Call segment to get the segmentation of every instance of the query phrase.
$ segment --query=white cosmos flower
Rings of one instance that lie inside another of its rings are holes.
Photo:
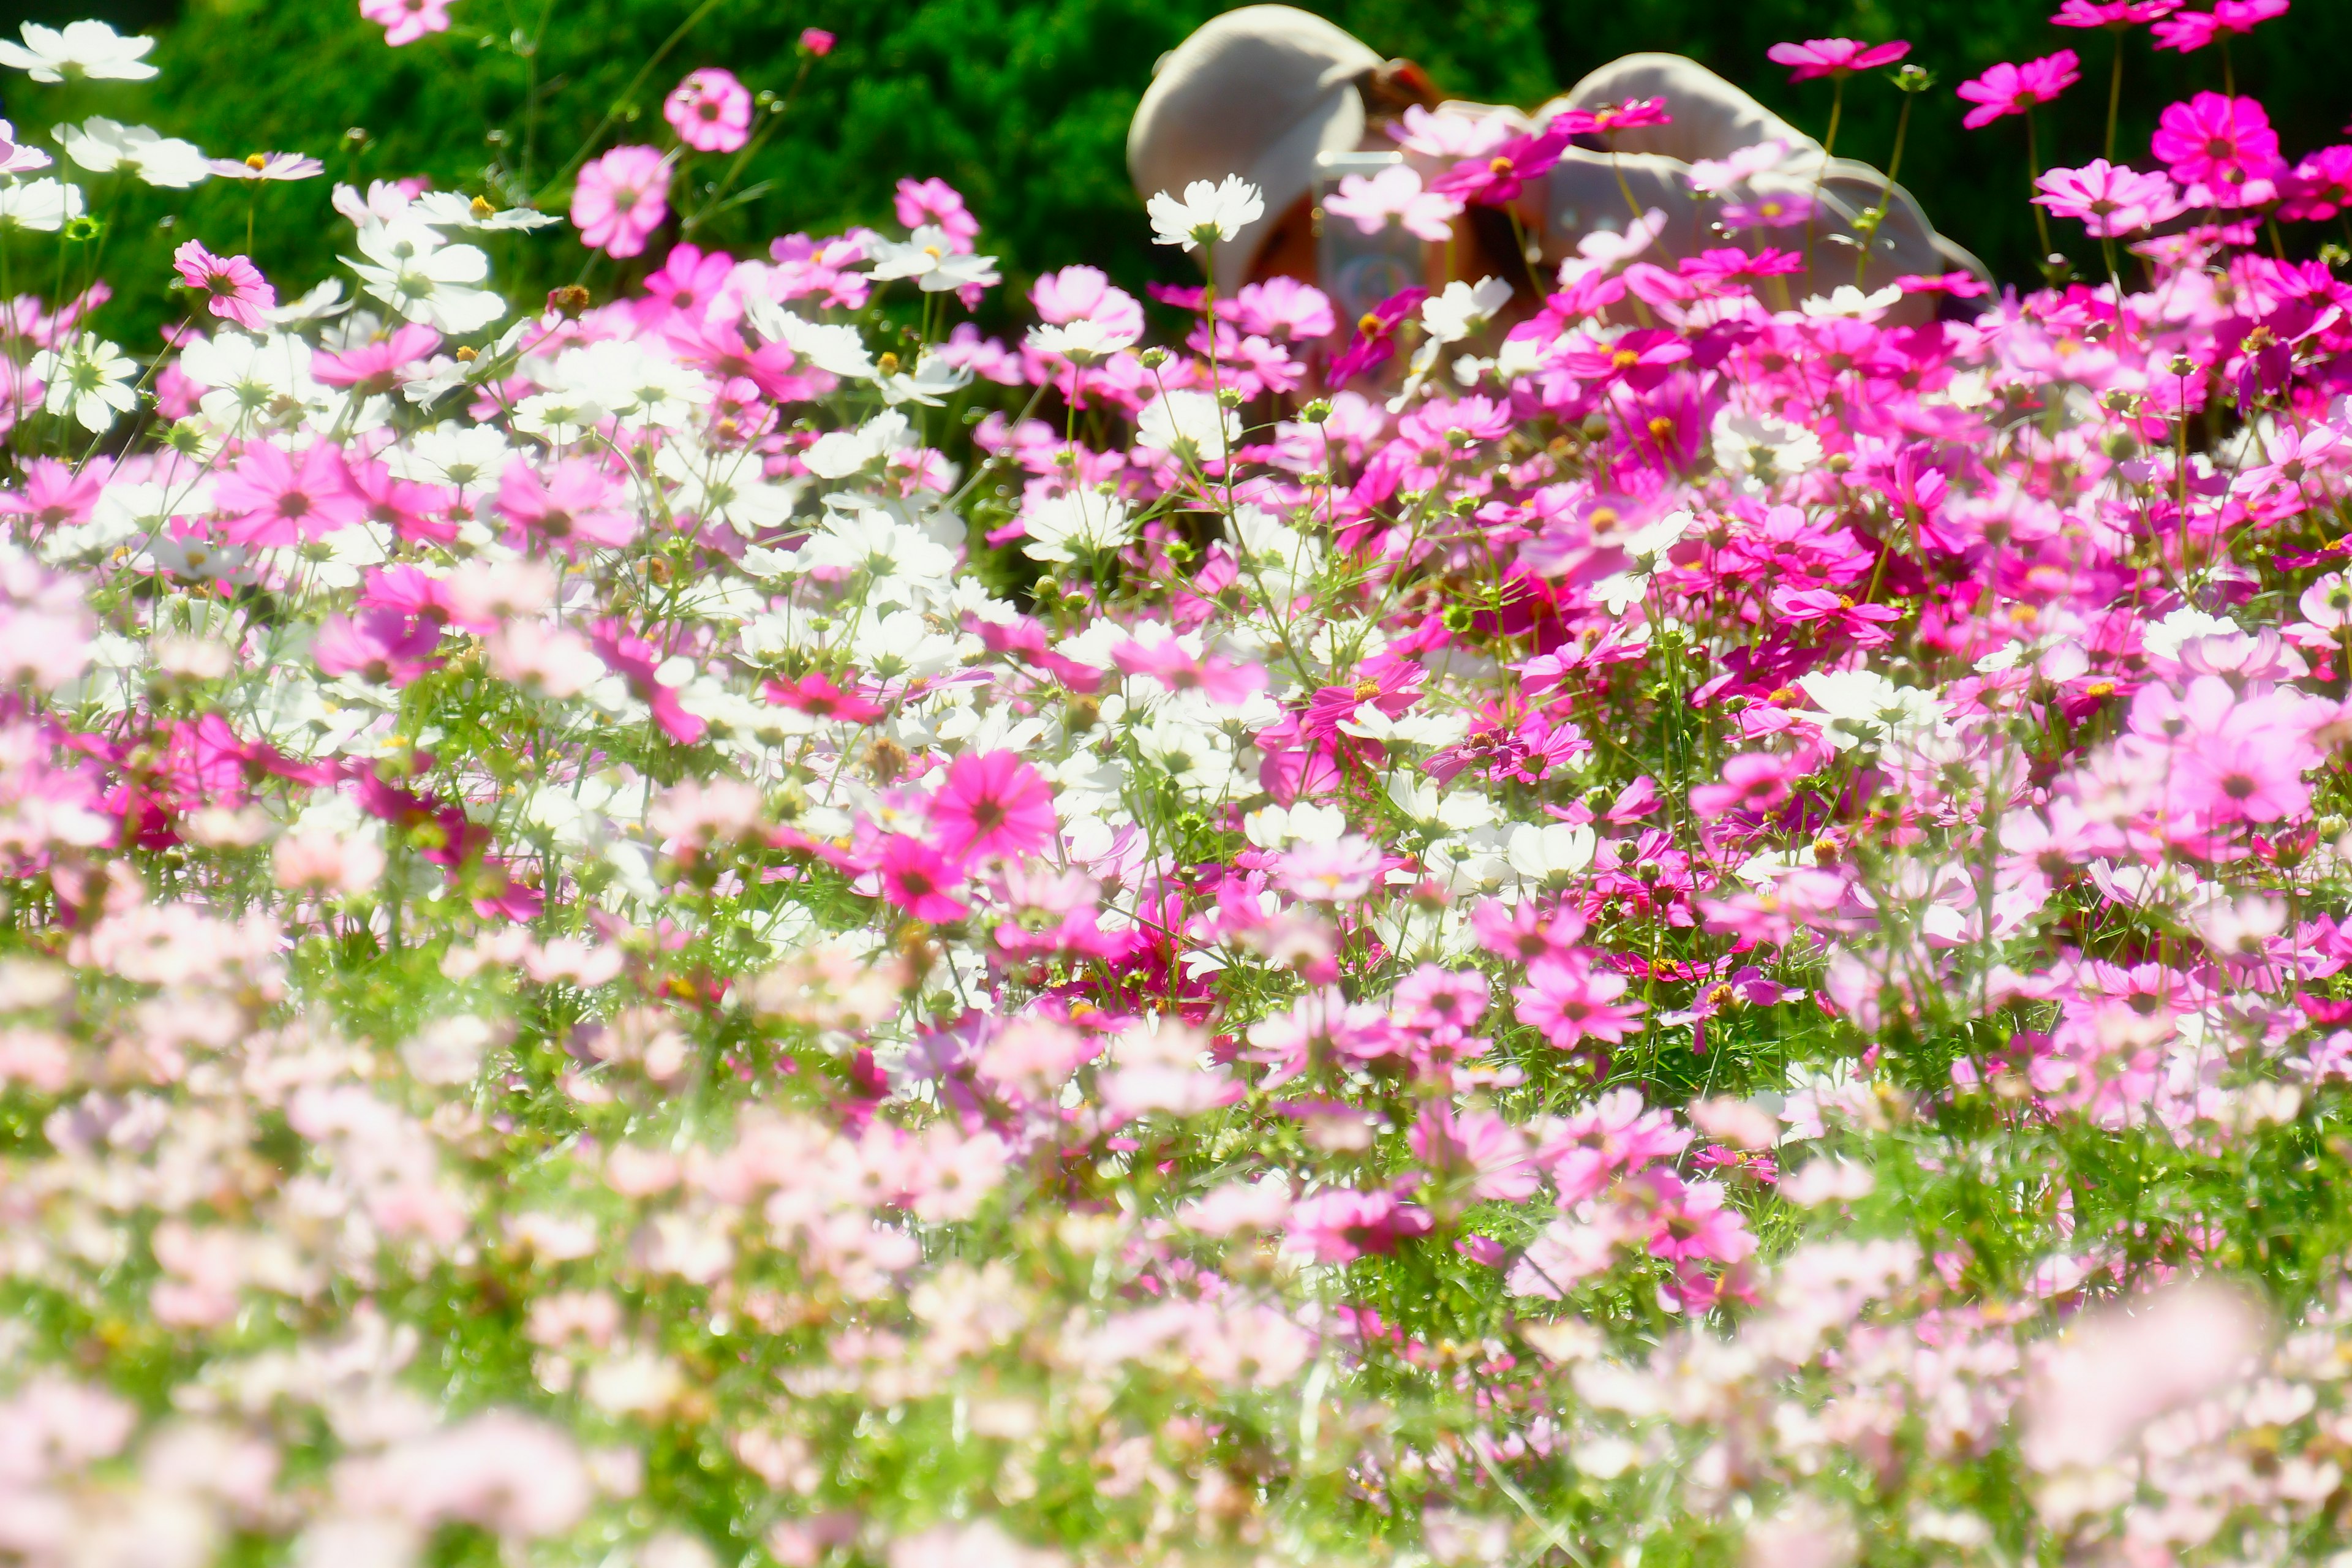
[[[310,376],[311,349],[301,339],[281,332],[265,341],[225,329],[210,339],[190,342],[180,357],[180,369],[189,381],[205,390],[199,403],[205,416],[225,432],[242,435],[267,414],[285,404],[310,404],[324,389]]]
[[[1863,745],[1874,746],[1934,726],[1945,713],[1945,705],[1927,690],[1898,687],[1885,677],[1867,668],[1841,671],[1818,671],[1801,677],[1798,684],[1816,708],[1805,715],[1817,722],[1835,750],[1845,751]]]
[[[1809,429],[1766,416],[1742,415],[1727,408],[1717,413],[1711,430],[1711,444],[1717,465],[1749,494],[1758,494],[1771,482],[1802,474],[1820,463],[1823,455],[1821,442]]]
[[[1095,553],[1121,547],[1133,538],[1134,525],[1129,509],[1119,499],[1090,489],[1080,489],[1038,500],[1026,510],[1023,520],[1026,534],[1022,549],[1026,555],[1041,562],[1069,563],[1080,552]]]
[[[1553,822],[1545,824],[1521,824],[1512,828],[1506,842],[1506,858],[1512,870],[1527,881],[1538,882],[1580,871],[1591,866],[1597,849],[1597,835],[1589,825]]]
[[[475,246],[446,244],[437,230],[419,222],[403,220],[362,226],[357,244],[366,260],[343,259],[360,278],[367,293],[397,310],[405,318],[460,337],[480,330],[505,313],[506,302],[494,292],[477,287],[488,277],[488,258]]]
[[[55,233],[68,222],[81,216],[85,208],[81,191],[51,177],[21,184],[0,184],[0,229],[14,228],[47,233]]]
[[[634,425],[681,426],[709,401],[713,388],[703,374],[669,358],[650,353],[640,342],[606,339],[564,353],[557,361],[554,380],[562,388],[585,395]]]
[[[211,177],[210,164],[199,149],[185,141],[164,137],[147,126],[126,126],[107,118],[92,118],[79,127],[64,127],[61,136],[64,153],[72,163],[95,174],[128,170],[150,185],[184,189]]]
[[[958,253],[946,231],[935,226],[918,226],[907,242],[882,241],[873,247],[877,256],[869,276],[877,280],[914,279],[924,292],[947,292],[971,285],[991,286],[1000,281],[995,258]]]
[[[1244,428],[1237,412],[1223,408],[1213,395],[1187,388],[1166,392],[1141,410],[1137,421],[1137,443],[1143,447],[1205,462],[1223,459]]]
[[[790,519],[804,480],[783,485],[766,482],[762,456],[752,450],[692,452],[677,444],[664,445],[656,457],[656,471],[681,486],[672,503],[677,510],[709,520],[723,520],[743,530],[757,531],[775,528]]]
[[[884,370],[875,377],[886,403],[893,405],[909,402],[927,406],[939,406],[971,381],[971,370],[951,364],[929,350],[923,351],[911,372]]]
[[[131,384],[138,373],[137,363],[122,354],[116,344],[84,332],[71,347],[62,352],[45,351],[33,356],[28,369],[32,376],[47,384],[43,405],[50,415],[69,416],[91,433],[101,433],[110,427],[119,415],[131,412],[138,404]]]
[[[1489,277],[1474,285],[1459,280],[1449,282],[1443,292],[1425,300],[1422,307],[1423,321],[1433,341],[1443,343],[1456,342],[1471,335],[1507,302],[1513,291],[1509,283]]]
[[[1903,299],[1903,290],[1894,284],[1867,295],[1854,285],[1840,285],[1828,297],[1811,296],[1801,301],[1801,310],[1809,318],[1856,318],[1867,321],[1875,321]]]
[[[0,65],[26,71],[34,81],[53,84],[71,79],[144,80],[157,76],[157,68],[143,61],[156,41],[147,37],[123,37],[103,22],[79,19],[59,30],[27,21],[20,26],[21,44],[0,40]]]
[[[1138,341],[1138,331],[1130,327],[1115,327],[1089,318],[1080,318],[1065,323],[1034,326],[1027,334],[1026,346],[1038,353],[1063,357],[1080,363],[1098,363]]]
[[[1164,191],[1152,195],[1146,205],[1155,231],[1155,243],[1180,246],[1188,252],[1204,244],[1234,239],[1243,228],[1264,216],[1265,205],[1258,187],[1237,175],[1228,175],[1219,184],[1204,180],[1189,183],[1181,199]]]
[[[493,489],[499,484],[511,447],[502,433],[493,426],[467,426],[451,421],[419,433],[384,454],[395,476],[407,480],[446,486],[462,490]]]
[[[875,375],[875,364],[856,328],[850,326],[813,322],[762,296],[753,295],[745,300],[745,318],[764,338],[784,343],[796,356],[830,374],[854,379],[869,379]]]

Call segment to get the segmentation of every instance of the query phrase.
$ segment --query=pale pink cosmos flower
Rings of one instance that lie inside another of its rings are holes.
[[[1112,285],[1100,269],[1087,266],[1072,266],[1039,276],[1029,296],[1042,321],[1056,326],[1077,321],[1090,321],[1104,328],[1108,338],[1124,346],[1141,339],[1146,324],[1141,305],[1129,293]]]
[[[1465,210],[1455,198],[1424,190],[1420,174],[1410,166],[1399,163],[1370,176],[1352,174],[1342,177],[1339,192],[1325,200],[1325,213],[1351,221],[1364,234],[1375,234],[1393,223],[1425,241],[1443,242],[1451,236],[1453,221]]]
[[[2143,174],[2099,158],[2078,169],[2053,169],[2038,178],[2035,203],[2047,208],[2056,216],[2081,220],[2093,237],[2105,238],[2134,234],[2177,216],[2186,208],[2173,182],[2162,174]]]
[[[1293,1206],[1287,1222],[1286,1244],[1289,1249],[1327,1264],[1346,1262],[1365,1254],[1391,1252],[1401,1239],[1427,1234],[1433,1226],[1428,1213],[1388,1192],[1332,1188],[1312,1194]]]
[[[276,292],[251,261],[243,256],[223,258],[213,255],[199,241],[190,240],[176,249],[173,259],[176,270],[188,287],[204,292],[210,313],[258,334],[266,330],[265,312],[276,309]]]
[[[2068,48],[2020,65],[2000,62],[1957,89],[1957,96],[1976,105],[1964,118],[1964,127],[1976,130],[2011,114],[2025,113],[2037,105],[2054,101],[2064,89],[2081,81],[2079,55]]]
[[[668,158],[651,146],[632,145],[614,148],[582,168],[571,209],[571,220],[580,229],[583,244],[620,259],[638,256],[668,216],[667,195],[671,171]]]
[[[1903,60],[1911,50],[1908,42],[1897,40],[1875,47],[1850,38],[1831,38],[1777,44],[1768,50],[1768,59],[1792,68],[1790,81],[1797,82],[1825,77],[1840,77]]]
[[[753,110],[752,94],[732,73],[719,68],[705,68],[689,73],[665,100],[663,114],[683,142],[701,152],[736,153],[748,142]]]
[[[900,224],[910,230],[929,225],[944,232],[956,254],[969,254],[981,228],[977,218],[970,212],[961,195],[943,180],[933,177],[919,182],[903,177],[897,183],[893,210]]]
[[[447,31],[450,26],[449,8],[454,0],[360,0],[361,16],[387,28],[386,44],[394,47],[405,46],[431,34]]]
[[[245,181],[278,182],[314,178],[324,172],[324,165],[320,160],[302,154],[283,152],[254,153],[244,159],[216,158],[208,160],[208,166],[216,177]]]
[[[273,876],[278,886],[287,889],[352,898],[371,889],[381,879],[387,864],[383,849],[368,838],[315,826],[294,829],[278,840],[272,853]]]
[[[1529,1157],[1528,1144],[1520,1130],[1492,1110],[1458,1110],[1441,1101],[1426,1105],[1408,1137],[1414,1157],[1435,1175],[1465,1179],[1471,1198],[1516,1202],[1532,1196],[1538,1185],[1538,1175]]]
[[[341,448],[323,439],[308,447],[298,463],[284,449],[259,440],[247,445],[215,489],[214,507],[229,519],[225,533],[230,543],[277,546],[318,539],[359,521],[364,510],[361,497],[353,490]]]
[[[2039,1357],[2026,1406],[2021,1452],[2029,1467],[2042,1472],[2096,1468],[2112,1460],[2152,1419],[2210,1396],[2245,1375],[2267,1337],[2268,1325],[2261,1307],[2233,1288],[2214,1281],[2194,1280],[2152,1295],[2116,1302],[2077,1318],[2066,1335]]]

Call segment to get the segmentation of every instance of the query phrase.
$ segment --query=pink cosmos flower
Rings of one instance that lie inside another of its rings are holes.
[[[1648,1247],[1652,1255],[1675,1264],[1712,1262],[1729,1265],[1740,1262],[1756,1251],[1757,1239],[1738,1212],[1726,1206],[1727,1190],[1718,1182],[1686,1183],[1668,1170],[1653,1170],[1640,1178],[1654,1196]]]
[[[798,40],[798,47],[803,52],[813,57],[822,58],[832,52],[836,41],[835,35],[828,31],[812,26],[803,29]]]
[[[312,645],[312,657],[322,673],[331,677],[352,674],[377,684],[398,687],[412,683],[439,662],[433,655],[441,637],[440,622],[413,619],[388,609],[368,609],[352,617],[331,615],[321,626]]]
[[[961,755],[950,765],[945,781],[932,796],[929,815],[934,840],[943,856],[959,865],[993,856],[1017,857],[1051,844],[1056,826],[1052,789],[1044,777],[1010,750]]]
[[[2081,81],[2079,56],[2073,50],[2067,49],[2019,65],[2005,63],[1994,65],[1981,76],[1958,87],[1957,96],[1979,106],[1965,115],[1963,124],[1969,129],[1980,128],[2008,115],[2022,113],[2037,105],[2054,101],[2064,89]]]
[[[1471,205],[1503,205],[1517,198],[1528,183],[1544,176],[1555,166],[1574,133],[1557,120],[1540,132],[1511,138],[1483,156],[1464,160],[1429,182],[1428,191]]]
[[[2247,34],[2262,22],[2287,14],[2290,0],[2216,0],[2210,11],[2203,12],[2183,11],[2158,22],[2153,29],[2155,47],[2186,53],[2200,49],[2222,37]]]
[[[2076,28],[2104,28],[2119,31],[2164,17],[2179,8],[2183,0],[2064,0],[2059,12],[2049,18],[2053,25]]]
[[[96,463],[78,475],[70,465],[54,458],[36,458],[27,462],[17,489],[0,491],[0,515],[20,517],[36,531],[80,524],[89,521],[110,477],[104,466]]]
[[[1489,1005],[1489,983],[1484,974],[1475,971],[1453,972],[1433,963],[1424,963],[1399,983],[1391,998],[1397,1020],[1407,1028],[1465,1031],[1475,1025]]]
[[[541,539],[570,554],[583,544],[613,548],[625,547],[637,534],[637,519],[627,510],[619,487],[589,458],[567,458],[554,465],[543,478],[528,459],[519,455],[511,458],[504,471],[497,500],[498,510],[512,522],[508,542],[523,549]]]
[[[1387,299],[1360,319],[1349,343],[1333,360],[1327,374],[1327,384],[1335,387],[1387,362],[1395,353],[1394,331],[1428,297],[1427,289],[1412,285]]]
[[[1239,706],[1267,685],[1267,673],[1263,666],[1239,663],[1215,653],[1195,658],[1177,639],[1170,638],[1150,644],[1131,640],[1118,645],[1109,653],[1115,666],[1127,675],[1147,675],[1172,691],[1201,690],[1217,706]]]
[[[684,143],[699,151],[722,153],[737,152],[748,142],[753,110],[752,94],[732,73],[719,68],[705,68],[689,73],[664,101],[664,116]]]
[[[1678,1157],[1691,1142],[1692,1132],[1677,1125],[1670,1111],[1646,1109],[1641,1092],[1629,1087],[1607,1090],[1588,1106],[1543,1125],[1535,1161],[1551,1174],[1562,1205],[1576,1205],[1600,1194],[1621,1173],[1637,1173],[1657,1161]]]
[[[1102,270],[1088,266],[1074,266],[1039,276],[1029,296],[1042,321],[1056,326],[1081,320],[1093,321],[1104,330],[1104,341],[1123,346],[1141,339],[1147,323],[1139,302],[1131,295],[1111,284]]]
[[[2167,165],[2174,180],[2192,189],[2192,202],[2202,196],[2213,205],[2234,206],[2268,199],[2268,190],[2259,190],[2283,171],[2279,139],[2259,100],[2203,91],[2189,101],[2174,103],[2164,110],[2150,145],[2153,155]]]
[[[1378,233],[1392,221],[1427,242],[1444,242],[1452,233],[1452,222],[1464,209],[1456,198],[1424,189],[1420,174],[1407,164],[1396,164],[1370,176],[1352,174],[1342,177],[1339,191],[1325,201],[1326,214],[1351,221],[1363,234]]]
[[[928,225],[945,232],[952,249],[961,254],[969,254],[980,231],[979,220],[969,211],[961,194],[940,178],[933,177],[919,182],[903,178],[897,183],[893,210],[900,224],[910,230]]]
[[[822,674],[812,671],[794,682],[770,680],[763,689],[763,694],[770,702],[819,717],[859,724],[869,723],[887,710],[880,705],[843,690]]]
[[[1908,42],[1897,40],[1875,47],[1850,38],[1830,38],[1778,44],[1768,50],[1768,59],[1792,68],[1791,83],[1824,77],[1838,78],[1900,61],[1911,51]]]
[[[1667,125],[1673,122],[1664,97],[1643,100],[1629,100],[1621,104],[1604,105],[1593,109],[1570,108],[1562,110],[1547,124],[1564,128],[1572,135],[1591,134],[1605,136],[1613,132]]]
[[[633,145],[614,148],[581,169],[570,215],[585,245],[618,258],[638,256],[668,216],[667,195],[671,169],[668,158],[651,146]]]
[[[886,839],[877,870],[885,897],[913,918],[929,923],[942,923],[961,919],[969,910],[948,891],[961,880],[953,866],[938,849],[908,836],[893,834]]]
[[[1585,932],[1587,923],[1580,914],[1564,906],[1548,912],[1529,900],[1510,906],[1493,899],[1483,900],[1473,912],[1470,923],[1473,935],[1486,951],[1506,960],[1531,963],[1542,959],[1565,957]]]
[[[1815,208],[1811,197],[1804,192],[1771,193],[1746,202],[1725,205],[1719,216],[1727,229],[1784,228],[1804,225],[1811,216]]]
[[[446,31],[451,25],[448,11],[453,0],[359,0],[362,17],[387,27],[386,43],[394,47],[404,46],[430,34]]]
[[[1216,301],[1213,309],[1219,319],[1233,322],[1244,332],[1279,342],[1298,343],[1328,337],[1338,327],[1329,297],[1318,288],[1283,275],[1244,285],[1232,296]]]
[[[218,482],[214,506],[229,519],[225,532],[230,543],[278,546],[320,538],[360,520],[363,503],[352,489],[341,448],[324,440],[307,448],[298,464],[284,449],[257,440],[245,446],[233,469]]]
[[[1528,984],[1513,988],[1520,1021],[1542,1032],[1552,1046],[1566,1050],[1591,1037],[1612,1044],[1621,1043],[1646,1005],[1639,1001],[1620,1002],[1630,983],[1622,974],[1592,972],[1586,954],[1573,952],[1534,960],[1528,967]]]
[[[2053,169],[2035,182],[2040,192],[2032,200],[2058,216],[2082,221],[2093,237],[2106,238],[2137,233],[2179,215],[2186,207],[2171,180],[2162,174],[2144,174],[2098,159],[2078,169]]]
[[[1468,1196],[1479,1200],[1519,1201],[1533,1195],[1539,1182],[1523,1132],[1495,1112],[1455,1109],[1440,1101],[1426,1106],[1407,1139],[1415,1157],[1435,1175],[1465,1178]]]
[[[1622,383],[1636,391],[1647,391],[1662,381],[1673,366],[1691,358],[1694,351],[1675,331],[1661,328],[1632,331],[1606,343],[1584,342],[1559,353],[1556,363],[1565,374],[1598,387]]]
[[[1359,834],[1348,834],[1329,844],[1300,844],[1285,852],[1275,866],[1276,883],[1293,896],[1314,903],[1349,904],[1361,900],[1376,883],[1383,862],[1379,847]]]
[[[402,323],[383,338],[339,352],[322,350],[313,357],[312,375],[324,384],[348,388],[363,396],[387,395],[397,385],[397,372],[433,354],[441,345],[441,336],[430,327],[416,323]]]
[[[2280,184],[2284,199],[2278,216],[2293,221],[2324,221],[2352,206],[2352,146],[2337,145],[2318,150],[2304,159]]]
[[[1369,1253],[1384,1254],[1392,1251],[1401,1239],[1426,1234],[1433,1227],[1428,1213],[1388,1192],[1334,1188],[1312,1194],[1293,1205],[1286,1228],[1286,1246],[1323,1264],[1344,1263]]]
[[[1795,758],[1765,753],[1744,753],[1727,760],[1722,770],[1722,784],[1696,786],[1690,791],[1691,809],[1696,816],[1710,821],[1735,810],[1767,811],[1790,798],[1790,781],[1802,771]]]
[[[190,240],[174,251],[174,268],[188,287],[205,292],[210,313],[258,334],[266,330],[265,312],[277,307],[275,289],[248,258],[239,256],[223,258],[211,254],[199,241]]]

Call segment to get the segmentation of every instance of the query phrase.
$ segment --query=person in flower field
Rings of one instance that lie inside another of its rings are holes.
[[[1160,60],[1130,124],[1127,157],[1137,191],[1146,195],[1237,175],[1263,192],[1264,213],[1202,258],[1220,297],[1275,276],[1325,284],[1330,247],[1318,242],[1337,223],[1369,235],[1401,226],[1430,241],[1427,287],[1492,278],[1511,284],[1521,313],[1534,306],[1561,262],[1646,250],[1664,264],[1728,246],[1798,256],[1785,284],[1793,300],[1857,284],[1867,293],[1906,275],[1987,274],[1981,262],[1935,229],[1911,195],[1870,165],[1840,157],[1694,60],[1670,54],[1637,53],[1605,66],[1534,111],[1444,99],[1417,63],[1387,58],[1325,19],[1286,5],[1257,4],[1214,17]],[[1843,75],[1895,63],[1905,50],[1899,44],[1855,52],[1790,45],[1797,78]],[[1934,313],[1935,296],[1914,294],[1885,318],[1897,322]],[[1885,203],[1865,258],[1856,250],[1872,208]],[[1390,166],[1331,175],[1367,163],[1366,153]]]

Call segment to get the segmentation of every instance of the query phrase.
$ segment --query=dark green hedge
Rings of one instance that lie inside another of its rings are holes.
[[[782,132],[749,174],[768,194],[713,226],[718,242],[740,246],[776,232],[887,219],[897,176],[941,174],[965,191],[1013,276],[1085,258],[1132,280],[1181,275],[1179,258],[1153,248],[1122,164],[1125,122],[1156,57],[1223,5],[1214,0],[723,0],[635,93],[638,127],[617,124],[606,142],[659,132],[658,100],[689,66],[724,63],[756,88],[786,89],[797,71],[793,42],[805,25],[835,30],[841,46],[811,73]],[[1943,226],[2011,277],[2030,277],[2034,253],[2020,121],[1969,133],[1949,89],[1990,63],[2074,46],[2084,56],[2086,80],[2062,104],[2044,147],[2053,158],[2077,163],[2098,152],[2109,38],[2047,26],[2055,0],[1622,0],[1601,6],[1556,0],[1309,0],[1381,49],[1420,58],[1450,92],[1532,103],[1625,50],[1670,47],[1692,54],[1818,133],[1828,117],[1827,86],[1790,87],[1763,54],[1773,41],[1831,33],[1908,37],[1940,81],[1915,121],[1905,178]],[[493,163],[519,177],[530,66],[508,49],[448,35],[392,51],[350,0],[189,0],[155,56],[166,74],[149,87],[87,90],[76,110],[144,119],[223,154],[284,147],[321,154],[339,178],[418,173],[478,191]],[[528,33],[544,8],[555,16],[538,59],[544,99],[530,174],[544,182],[693,6],[676,0],[457,0],[462,25]],[[2238,83],[2269,101],[2293,153],[2338,138],[2352,107],[2342,62],[2352,51],[2352,3],[2301,0],[2235,52]],[[106,272],[151,301],[167,247],[189,230],[155,227],[169,205],[188,205],[194,229],[217,247],[243,247],[247,194],[215,184],[188,201],[134,195],[107,241]],[[323,277],[344,231],[316,184],[267,192],[261,263],[290,283]],[[2168,100],[2220,81],[2217,56],[2153,56],[2143,36],[2129,46],[2124,148],[2143,156],[2155,111]],[[1896,94],[1867,81],[1855,85],[1841,150],[1882,160],[1892,139]],[[569,235],[552,231],[506,259],[534,286],[571,280],[583,257]],[[169,0],[33,1],[36,15],[101,14],[152,26]],[[12,78],[9,108],[26,120],[47,99]],[[601,292],[625,282],[608,269],[591,279]]]

